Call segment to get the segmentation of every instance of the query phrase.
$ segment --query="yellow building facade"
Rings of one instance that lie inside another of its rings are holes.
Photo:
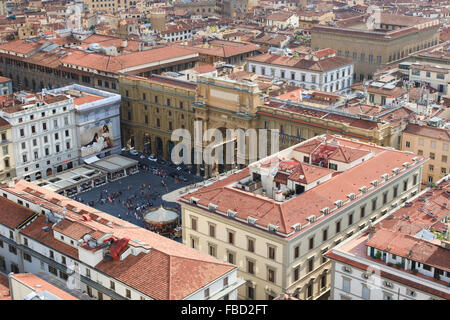
[[[430,159],[423,169],[422,182],[422,188],[429,186],[438,181],[450,172],[450,153],[449,149],[450,143],[450,130],[442,128],[438,128],[424,125],[423,126],[416,124],[409,124],[403,133],[402,144],[402,149]]]

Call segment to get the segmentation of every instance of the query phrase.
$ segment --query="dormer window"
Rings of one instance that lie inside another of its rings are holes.
[[[279,226],[271,224],[269,224],[268,227],[269,231],[276,232],[279,228]]]

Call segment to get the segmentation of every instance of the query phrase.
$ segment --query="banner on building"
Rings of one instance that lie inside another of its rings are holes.
[[[108,120],[104,120],[99,122],[82,127],[80,131],[81,149],[81,156],[83,157],[100,152],[104,150],[112,148],[114,145],[112,131],[112,123]]]

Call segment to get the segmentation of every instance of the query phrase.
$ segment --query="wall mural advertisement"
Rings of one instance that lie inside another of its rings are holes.
[[[112,123],[108,120],[104,120],[99,122],[82,127],[80,131],[81,147],[81,156],[83,157],[94,154],[113,147]]]

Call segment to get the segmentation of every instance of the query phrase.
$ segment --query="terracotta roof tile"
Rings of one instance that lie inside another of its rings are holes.
[[[402,168],[403,162],[412,162],[413,154],[388,149],[342,138],[337,138],[342,146],[374,153],[373,157],[303,193],[289,200],[280,203],[272,199],[238,189],[232,186],[232,182],[237,181],[248,175],[248,168],[225,179],[181,197],[181,199],[189,200],[191,196],[199,199],[198,203],[205,206],[211,203],[218,205],[218,211],[226,212],[230,209],[237,211],[237,217],[246,220],[248,216],[258,218],[257,225],[265,227],[271,224],[279,226],[278,232],[288,234],[293,230],[289,227],[297,223],[303,224],[307,223],[306,218],[314,213],[318,216],[324,207],[332,208],[337,200],[345,201],[350,193],[358,194],[361,186],[371,186],[370,182],[375,179],[379,180],[380,176],[385,173],[391,173],[392,168]],[[313,141],[308,141],[309,149],[314,149]],[[300,203],[308,203],[308,207],[303,207]],[[332,216],[341,210],[337,210],[328,216]]]
[[[10,200],[0,197],[0,207],[2,208],[0,211],[0,223],[10,228],[14,229],[20,225],[20,224],[28,219],[33,216],[35,212]]]
[[[79,223],[73,223],[67,220],[63,220],[53,228],[57,231],[71,238],[77,240],[81,239],[84,235],[89,234],[94,231],[92,228],[83,225]]]
[[[18,180],[13,189],[3,185],[3,189],[22,197],[35,199],[40,202],[42,206],[53,205],[52,209],[56,212],[62,212],[62,207],[66,206],[66,218],[60,229],[73,235],[80,236],[86,231],[95,230],[91,235],[100,236],[100,233],[109,233],[117,239],[126,238],[130,239],[129,245],[150,250],[148,254],[141,253],[136,256],[132,254],[121,261],[108,261],[104,260],[96,266],[99,270],[150,296],[163,299],[180,299],[237,267],[187,247],[182,244],[159,235],[120,219],[78,202],[29,183],[23,180]],[[54,238],[52,232],[46,232],[41,228],[52,224],[46,224],[44,216],[40,216],[21,232],[25,235],[78,260],[78,250]],[[86,221],[78,214],[69,209],[69,204],[80,212],[84,210],[89,214],[94,214],[102,219],[111,221],[114,225],[106,225],[94,220]],[[28,188],[32,188],[44,194],[40,199],[24,191]],[[53,198],[59,199],[59,205],[52,204],[49,200]],[[185,281],[186,274],[192,275],[189,281]]]
[[[178,47],[172,46],[170,47],[165,47],[124,54],[117,56],[110,56],[94,53],[86,53],[85,51],[77,50],[73,50],[71,55],[62,58],[61,61],[68,64],[90,68],[115,73],[125,69],[155,62],[179,58],[192,54],[192,52],[188,50]]]
[[[9,288],[9,282],[8,277],[0,273],[0,300],[11,300],[11,298]]]
[[[404,131],[404,133],[427,137],[432,139],[446,141],[450,141],[450,130],[447,129],[428,126],[423,126],[415,124],[410,123]]]
[[[64,291],[44,280],[34,274],[28,273],[24,273],[22,274],[13,274],[11,277],[17,280],[31,289],[36,292],[40,292],[45,291],[49,292],[55,295],[63,300],[79,300],[79,299]]]
[[[290,180],[306,184],[309,184],[333,172],[333,170],[303,163],[301,163],[289,177]]]

